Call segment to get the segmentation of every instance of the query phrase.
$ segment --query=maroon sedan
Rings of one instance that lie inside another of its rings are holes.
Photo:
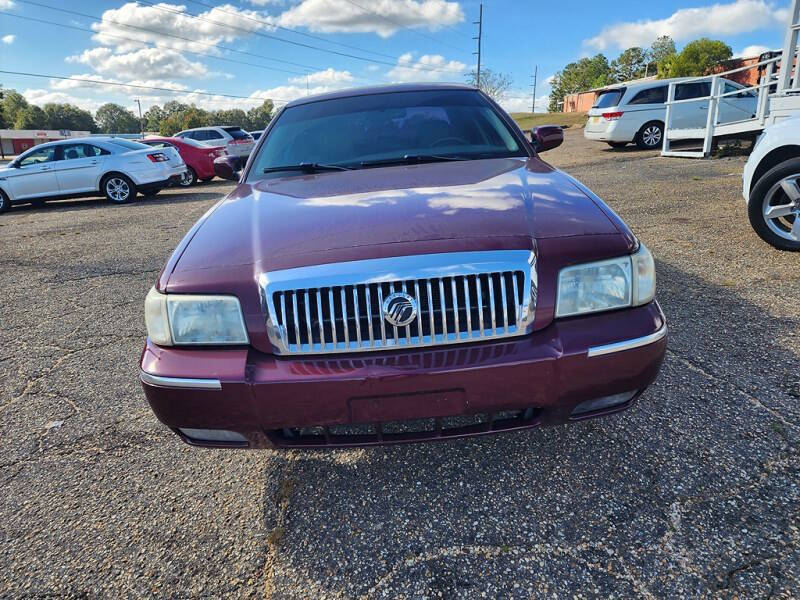
[[[156,148],[172,147],[176,149],[188,167],[185,175],[179,185],[186,187],[193,185],[199,180],[204,181],[210,181],[215,175],[214,160],[227,154],[224,147],[209,147],[189,138],[159,137],[149,137],[141,142]]]
[[[148,401],[158,418],[189,444],[222,447],[307,447],[364,445],[462,437],[580,420],[625,410],[655,380],[665,355],[667,328],[655,295],[655,268],[651,254],[612,210],[582,184],[539,159],[538,154],[563,142],[560,128],[535,129],[530,143],[506,113],[477,89],[453,85],[406,85],[344,91],[297,100],[287,105],[269,125],[239,178],[239,186],[195,223],[167,263],[145,302],[148,337],[141,359],[141,378]],[[231,159],[218,159],[218,172],[231,174]]]

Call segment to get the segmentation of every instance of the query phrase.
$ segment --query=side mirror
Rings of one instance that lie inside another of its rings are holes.
[[[233,181],[239,181],[241,176],[241,162],[237,157],[229,156],[223,156],[215,159],[213,164],[215,173],[220,178]]]
[[[563,129],[559,126],[551,125],[542,125],[531,130],[531,141],[536,151],[540,153],[553,149],[561,145],[564,139]]]
[[[21,166],[19,161],[15,160],[8,164],[8,167],[15,168],[20,168]]]

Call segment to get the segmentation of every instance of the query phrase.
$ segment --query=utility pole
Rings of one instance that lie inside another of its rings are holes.
[[[139,112],[140,132],[140,138],[142,139],[144,138],[143,127],[143,120],[142,115],[141,104],[139,99],[135,99],[136,104],[137,102]]]
[[[472,39],[477,40],[477,44],[478,50],[472,55],[477,55],[477,70],[476,83],[478,88],[480,88],[481,62],[481,53],[482,31],[482,2],[479,6],[479,21],[472,23],[478,25],[478,36]]]
[[[535,113],[536,90],[537,88],[538,66],[536,64],[534,73],[532,77],[533,79],[533,95],[532,99],[531,112]]]

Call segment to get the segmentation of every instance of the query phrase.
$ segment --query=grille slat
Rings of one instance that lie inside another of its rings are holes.
[[[529,267],[534,261],[514,262],[512,269],[474,271],[475,265],[468,263],[463,271],[450,268],[416,277],[400,272],[396,279],[381,279],[373,272],[358,273],[336,280],[335,273],[325,280],[315,281],[308,287],[293,288],[290,281],[272,290],[266,284],[269,312],[268,329],[279,354],[301,354],[350,352],[440,345],[482,339],[493,339],[523,334],[529,331],[533,319],[536,287],[535,272]],[[416,316],[407,324],[396,327],[384,319],[383,304],[388,295],[397,292],[408,294],[416,303]]]

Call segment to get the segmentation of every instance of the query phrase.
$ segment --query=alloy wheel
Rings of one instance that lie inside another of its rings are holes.
[[[795,242],[800,242],[800,187],[799,183],[800,175],[792,175],[781,180],[774,185],[765,196],[762,205],[762,216],[767,227],[775,234],[784,239]]]
[[[127,182],[121,178],[113,177],[107,181],[106,186],[107,193],[112,200],[116,202],[124,202],[130,197],[130,188]]]
[[[193,171],[187,169],[184,173],[180,182],[179,185],[183,187],[189,187],[195,183],[195,176]]]
[[[643,133],[642,138],[646,146],[651,147],[655,147],[661,143],[662,135],[661,129],[658,126],[652,125],[645,129]]]

